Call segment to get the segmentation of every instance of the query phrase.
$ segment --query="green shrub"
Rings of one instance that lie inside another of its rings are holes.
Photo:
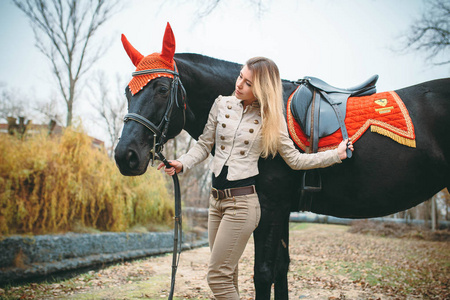
[[[166,188],[166,177],[154,169],[149,169],[144,175],[136,177],[122,176],[115,165],[104,152],[92,147],[91,137],[72,129],[66,129],[61,137],[50,138],[44,134],[37,135],[21,140],[9,135],[2,135],[0,141],[0,234],[41,234],[71,231],[76,226],[90,227],[104,231],[124,231],[136,225],[157,224],[163,223],[169,225],[174,214],[173,202]]]

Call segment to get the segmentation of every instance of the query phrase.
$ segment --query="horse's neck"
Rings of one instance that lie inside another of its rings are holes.
[[[175,58],[180,75],[180,78],[186,91],[187,97],[187,102],[190,109],[194,114],[193,118],[188,118],[184,128],[190,135],[196,139],[202,132],[207,120],[210,109],[216,98],[220,95],[229,95],[234,91],[235,81],[239,73],[241,66],[238,64],[224,61],[196,54],[177,54]]]
[[[188,118],[184,128],[191,136],[197,139],[202,132],[207,120],[210,109],[216,98],[220,95],[231,95],[235,87],[235,82],[241,68],[239,64],[212,58],[196,54],[176,54],[175,59],[180,74],[180,78],[186,90],[187,96],[187,102],[190,109],[194,114],[193,118]],[[297,85],[291,81],[283,80],[284,100],[285,104],[289,96],[295,89]]]
[[[292,93],[296,90],[298,86],[295,82],[287,80],[283,80],[282,82],[283,88],[283,99],[285,107],[286,107],[288,100],[288,99]]]

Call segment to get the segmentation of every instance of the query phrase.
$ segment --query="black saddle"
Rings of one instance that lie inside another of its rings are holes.
[[[305,134],[309,139],[310,146],[306,152],[310,153],[314,153],[318,152],[318,146],[319,138],[330,135],[340,129],[344,140],[348,138],[348,135],[345,124],[347,101],[349,97],[357,97],[370,95],[376,93],[376,83],[378,79],[378,75],[374,75],[364,82],[354,87],[346,89],[338,88],[334,87],[319,79],[314,77],[306,77],[298,81],[299,86],[293,96],[291,102],[290,107],[293,117],[298,123]],[[321,191],[322,185],[320,172],[318,169],[304,171],[301,188],[301,196],[296,210],[303,210],[310,211],[313,199],[313,194]],[[347,157],[350,158],[352,154],[351,150],[347,149]]]
[[[309,84],[325,92],[330,93],[341,93],[346,94],[350,93],[352,97],[353,96],[357,96],[370,95],[376,92],[376,88],[375,86],[379,76],[377,75],[373,75],[368,79],[364,82],[354,87],[345,89],[341,88],[337,88],[328,84],[320,79],[313,77],[305,77],[304,80],[308,80]]]
[[[318,78],[312,77],[307,77],[298,81],[300,85],[293,96],[290,106],[293,117],[299,124],[305,135],[311,138],[310,144],[313,149],[312,153],[318,152],[314,144],[314,139],[317,139],[318,145],[318,138],[330,135],[340,129],[346,132],[344,120],[346,115],[346,105],[349,97],[367,96],[376,92],[376,83],[378,79],[378,75],[374,75],[364,82],[354,87],[346,89],[338,88],[332,86]],[[345,140],[349,136],[344,136]]]

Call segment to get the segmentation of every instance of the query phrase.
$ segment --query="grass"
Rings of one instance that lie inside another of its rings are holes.
[[[449,299],[450,267],[450,258],[449,243],[418,240],[407,238],[390,238],[354,233],[350,233],[347,226],[318,224],[290,224],[290,249],[291,263],[288,278],[290,293],[293,300],[308,294],[307,299],[333,299],[340,294],[352,299]],[[171,254],[160,257],[156,257],[118,264],[98,271],[92,271],[64,281],[42,284],[25,285],[16,288],[6,287],[2,299],[35,299],[53,297],[59,299],[167,299],[170,280],[170,268]],[[206,284],[207,256],[208,250],[202,249],[183,252],[177,282],[177,287],[188,286],[183,292],[178,292],[177,296],[183,295],[183,299],[209,299],[210,292]],[[242,299],[254,299],[253,283],[251,281],[253,270],[252,266],[254,253],[251,249],[243,255],[239,269],[242,286]]]
[[[317,246],[311,245],[294,250],[298,260],[292,257],[291,271],[295,273],[295,277],[310,282],[319,281],[323,278],[333,278],[341,284],[349,283],[355,285],[361,285],[373,292],[381,291],[388,294],[399,295],[421,294],[448,293],[448,275],[450,270],[448,266],[450,253],[448,243],[427,241],[405,238],[400,239],[389,237],[346,233],[344,227],[335,227],[334,230],[342,230],[342,234],[336,234],[332,242],[324,240],[325,232],[333,227],[326,225],[323,230],[308,237],[303,235],[303,239],[311,238]]]
[[[304,230],[311,227],[309,226],[313,225],[309,223],[290,223],[289,226],[289,230],[292,231]]]

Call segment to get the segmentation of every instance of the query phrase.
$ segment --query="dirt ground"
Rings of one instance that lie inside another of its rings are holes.
[[[385,237],[349,232],[349,226],[316,224],[291,224],[290,237],[290,249],[291,263],[288,278],[290,299],[450,299],[450,241],[427,241],[422,239]],[[32,284],[26,287],[16,287],[0,291],[0,298],[13,299],[20,294],[20,299],[167,299],[170,286],[171,254],[137,261],[120,264],[96,271],[92,271],[62,282],[45,284]],[[196,249],[182,252],[176,279],[175,299],[214,299],[206,283],[206,275],[209,252],[208,246]],[[253,283],[253,256],[254,246],[251,238],[247,246],[239,266],[241,299],[255,299],[255,294]]]

